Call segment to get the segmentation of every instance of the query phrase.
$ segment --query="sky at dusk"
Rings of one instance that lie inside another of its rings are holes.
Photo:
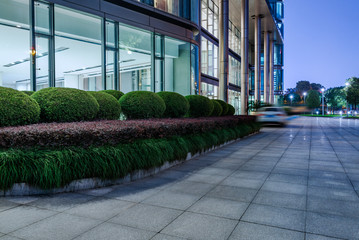
[[[297,81],[304,80],[321,84],[327,88],[341,86],[345,85],[345,80],[353,76],[359,76],[359,0],[286,0],[285,3],[284,62],[284,89],[295,87]]]

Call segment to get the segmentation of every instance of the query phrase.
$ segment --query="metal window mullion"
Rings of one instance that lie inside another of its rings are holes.
[[[115,46],[114,63],[114,89],[119,90],[120,90],[120,82],[119,65],[119,58],[120,60],[119,51],[119,23],[117,22],[115,22]]]
[[[166,82],[165,75],[165,40],[163,34],[161,37],[161,56],[162,62],[161,60],[162,66],[161,73],[162,83],[163,87],[162,85],[162,89],[163,91],[167,90],[165,88],[165,80]]]
[[[50,28],[49,45],[49,86],[51,87],[55,87],[56,85],[55,63],[55,19],[54,8],[54,4],[49,4],[49,24]]]
[[[105,18],[101,18],[101,57],[102,61],[101,66],[101,70],[102,82],[103,90],[107,89],[106,88],[106,22]]]
[[[36,91],[36,45],[35,26],[35,5],[34,0],[29,0],[29,9],[30,37],[30,60],[31,58],[30,65],[30,90],[35,91]]]
[[[151,47],[152,45],[151,50],[152,48],[151,55],[151,63],[152,61],[151,68],[152,68],[151,71],[152,84],[153,86],[152,91],[154,92],[156,91],[155,76],[155,50],[156,52],[155,45],[155,40],[156,34],[154,33],[152,33],[151,42]]]

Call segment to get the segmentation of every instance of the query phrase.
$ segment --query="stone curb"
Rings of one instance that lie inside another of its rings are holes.
[[[70,183],[64,187],[46,190],[37,187],[31,186],[26,183],[18,183],[14,184],[10,190],[4,191],[0,191],[0,196],[21,196],[42,195],[46,195],[51,194],[72,192],[92,189],[114,185],[118,185],[131,182],[151,176],[170,168],[192,159],[223,147],[232,143],[240,141],[240,140],[258,133],[260,133],[256,132],[235,140],[232,140],[203,152],[194,154],[188,153],[185,160],[177,160],[170,162],[165,162],[162,166],[153,168],[146,170],[138,170],[131,173],[122,178],[114,180],[105,180],[98,178],[90,178],[75,180]]]

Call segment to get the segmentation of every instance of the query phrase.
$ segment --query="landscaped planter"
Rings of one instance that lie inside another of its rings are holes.
[[[205,119],[159,119],[148,121],[108,121],[56,124],[40,124],[14,128],[0,128],[0,144],[3,148],[0,152],[0,191],[4,194],[23,195],[18,192],[39,193],[79,190],[115,184],[128,181],[153,174],[164,168],[169,167],[179,162],[189,158],[189,152],[193,155],[258,131],[259,127],[252,118],[231,116]]]

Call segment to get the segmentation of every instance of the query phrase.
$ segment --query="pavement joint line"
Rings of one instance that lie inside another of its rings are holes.
[[[354,192],[355,192],[359,200],[359,193],[356,191],[353,183],[348,175],[346,168],[344,166],[342,161],[339,157],[337,153],[334,149],[332,142],[328,136],[325,132],[324,130],[323,132],[323,126],[321,125],[319,125],[325,136],[329,142],[329,143],[333,150],[338,160],[341,165],[342,169],[343,167],[344,172],[352,187]],[[355,146],[356,145],[354,145],[350,142],[346,140],[347,144],[348,143],[358,150]]]
[[[228,237],[227,240],[230,239],[230,238],[237,227],[242,220],[243,217],[251,205],[261,189],[269,177],[270,175],[273,171],[280,160],[286,152],[289,147],[292,143],[294,139],[297,135],[299,132],[299,130],[297,130],[296,134],[293,138],[292,140],[287,146],[281,157],[277,160],[276,164],[274,165],[272,169],[267,176],[265,180],[254,196],[251,201],[248,205],[247,207],[238,221],[238,222]],[[288,133],[284,132],[280,136],[279,135],[277,139],[286,134]],[[276,140],[272,141],[266,146],[267,147],[272,144]]]
[[[307,182],[306,195],[305,212],[304,230],[306,233],[307,231],[307,222],[308,202],[308,198],[309,180],[310,165],[311,157],[312,141],[313,131],[313,127],[312,120],[311,118],[310,125],[310,136],[309,153],[308,169]],[[304,240],[306,240],[307,237],[306,236],[307,234],[304,235]]]

